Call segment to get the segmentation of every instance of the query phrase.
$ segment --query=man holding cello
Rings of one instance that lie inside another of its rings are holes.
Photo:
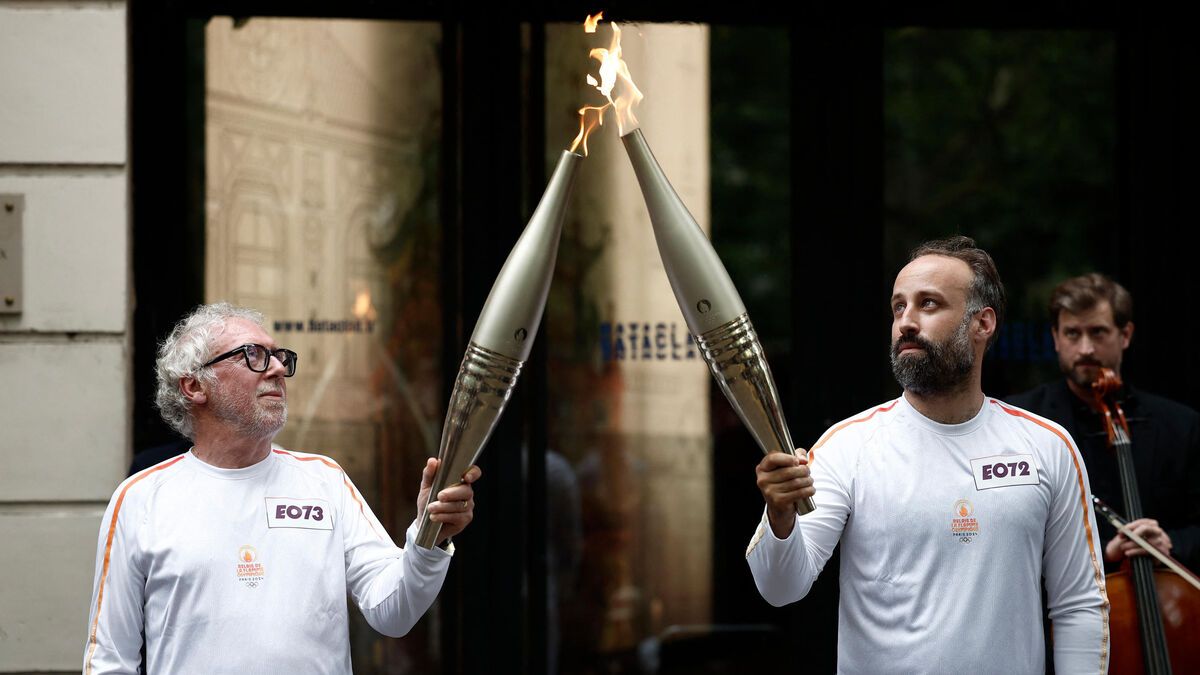
[[[1195,621],[1200,618],[1200,578],[1186,568],[1194,568],[1200,558],[1200,415],[1191,408],[1129,387],[1120,380],[1120,362],[1133,337],[1132,298],[1126,289],[1101,274],[1093,273],[1066,280],[1054,289],[1049,306],[1054,343],[1065,378],[1011,398],[1009,402],[1054,420],[1067,429],[1078,443],[1100,508],[1121,530],[1104,518],[1098,518],[1108,574],[1108,597],[1111,603],[1112,673],[1146,673],[1197,672],[1200,668],[1200,652],[1194,639]],[[1119,508],[1128,520],[1124,523],[1112,511]],[[1168,567],[1156,567],[1152,555]]]
[[[1064,378],[1010,398],[1008,402],[1054,421],[1066,428],[1079,445],[1095,495],[1118,511],[1122,509],[1123,495],[1116,456],[1109,443],[1104,417],[1095,409],[1092,385],[1105,367],[1119,375],[1124,351],[1129,347],[1134,330],[1131,295],[1125,288],[1101,274],[1093,273],[1065,280],[1054,289],[1049,306],[1053,339]],[[1125,385],[1114,395],[1129,424],[1137,485],[1144,517],[1129,522],[1130,529],[1154,546],[1194,570],[1200,562],[1200,414],[1186,406]],[[1103,519],[1098,519],[1108,569],[1112,571],[1128,556],[1148,555],[1135,543]]]

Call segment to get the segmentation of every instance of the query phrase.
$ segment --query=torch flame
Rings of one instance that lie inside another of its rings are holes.
[[[617,131],[624,137],[626,125],[630,131],[637,129],[637,119],[632,108],[645,97],[638,88],[620,51],[620,27],[616,22],[612,22],[612,42],[608,44],[608,48],[597,47],[587,54],[592,58],[599,61],[600,83],[596,82],[596,78],[588,74],[588,82],[608,100],[608,104],[617,110]],[[618,82],[622,84],[620,93],[614,99],[612,93]],[[600,20],[601,13],[595,19]],[[586,23],[583,30],[587,30]]]
[[[610,104],[606,104],[603,106],[585,106],[579,109],[580,119],[580,129],[579,133],[575,138],[569,151],[573,152],[582,144],[584,157],[588,155],[587,139],[591,132],[595,127],[603,124],[603,112],[608,108]],[[596,111],[595,120],[588,124],[587,121],[587,111]]]
[[[595,15],[588,15],[585,20],[584,25],[585,33],[595,33],[599,22],[603,17],[603,10]]]
[[[582,145],[584,157],[588,155],[587,138],[595,127],[603,124],[603,113],[609,104],[600,107],[592,106],[584,106],[578,110],[580,117],[580,130],[570,146],[570,151],[574,152]],[[585,18],[584,25],[585,33],[595,33],[597,26],[603,15],[603,10],[595,15],[589,15]],[[588,124],[587,115],[588,110],[596,111],[596,120]],[[592,75],[587,74],[588,85],[595,86],[599,84]]]
[[[601,106],[584,106],[579,109],[580,129],[570,148],[573,153],[581,144],[586,157],[588,135],[598,126],[603,125],[604,112],[611,107],[616,111],[619,135],[625,135],[627,126],[631,132],[639,124],[631,108],[645,98],[633,81],[628,66],[622,58],[621,41],[621,31],[618,25],[612,22],[613,36],[609,48],[593,48],[588,55],[600,62],[598,70],[599,80],[591,74],[586,75],[587,84],[601,93],[608,102]],[[602,11],[593,16],[589,14],[584,23],[585,33],[594,33],[603,15]],[[588,111],[595,111],[595,121],[588,123]],[[621,92],[614,98],[612,92],[621,82]]]
[[[633,81],[627,64],[622,57],[621,30],[616,22],[612,22],[613,37],[608,48],[595,48],[590,51],[589,56],[599,61],[599,84],[590,74],[587,79],[589,85],[594,87],[606,98],[616,111],[619,134],[625,135],[627,126],[630,131],[638,126],[638,122],[632,111],[632,107],[640,102],[644,96]],[[614,100],[613,91],[621,83],[621,91]]]

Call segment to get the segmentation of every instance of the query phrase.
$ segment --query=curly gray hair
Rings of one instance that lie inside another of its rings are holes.
[[[256,310],[240,307],[224,302],[199,306],[177,323],[172,331],[160,345],[156,363],[157,387],[155,401],[165,422],[186,438],[192,439],[194,420],[191,405],[181,391],[180,379],[191,376],[208,385],[214,384],[217,376],[200,367],[213,357],[217,338],[223,333],[228,320],[236,318],[248,320],[262,327],[265,317]]]

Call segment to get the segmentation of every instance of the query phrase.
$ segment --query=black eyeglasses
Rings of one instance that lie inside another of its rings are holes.
[[[242,354],[245,358],[247,366],[252,372],[264,372],[268,369],[270,357],[273,356],[286,368],[285,377],[291,377],[295,374],[298,356],[295,352],[288,349],[280,349],[270,350],[260,344],[245,344],[216,357],[200,367],[207,367],[226,359]]]

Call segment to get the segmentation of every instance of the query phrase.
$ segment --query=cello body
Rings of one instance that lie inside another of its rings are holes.
[[[1183,569],[1178,573],[1154,566],[1154,559],[1149,556],[1136,556],[1125,560],[1120,571],[1105,576],[1110,607],[1109,624],[1111,641],[1110,672],[1119,675],[1144,674],[1153,675],[1170,675],[1174,673],[1200,673],[1200,591],[1179,575],[1190,571]],[[1123,384],[1113,370],[1103,367],[1099,377],[1092,385],[1094,407],[1105,419],[1110,445],[1116,454],[1126,514],[1132,520],[1143,516],[1134,467],[1130,429],[1122,409],[1113,396]],[[1157,557],[1162,555],[1127,529],[1105,504],[1093,497],[1093,501],[1102,509],[1117,528]]]
[[[1174,673],[1200,673],[1200,593],[1176,573],[1164,568],[1156,568],[1154,572],[1154,581],[1160,614],[1169,650],[1169,660]],[[1107,592],[1110,603],[1110,634],[1112,647],[1109,672],[1113,675],[1138,675],[1146,672],[1137,611],[1137,595],[1130,568],[1106,575]]]

